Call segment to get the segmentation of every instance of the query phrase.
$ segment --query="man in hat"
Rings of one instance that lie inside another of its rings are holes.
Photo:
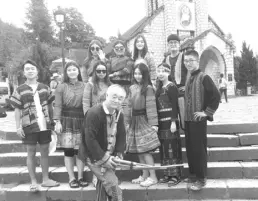
[[[179,97],[178,101],[180,112],[179,110],[180,116],[181,127],[184,128],[184,97],[185,85],[187,77],[187,70],[185,66],[183,61],[184,57],[183,53],[180,53],[180,41],[179,37],[175,34],[170,34],[167,39],[168,47],[168,52],[165,56],[163,62],[168,64],[170,67],[170,81],[174,82],[179,90]]]

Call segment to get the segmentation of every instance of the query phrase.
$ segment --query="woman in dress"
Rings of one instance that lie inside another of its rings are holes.
[[[165,63],[161,63],[157,68],[157,74],[158,78],[157,85],[156,98],[158,114],[159,127],[158,132],[159,139],[161,143],[160,149],[160,153],[161,165],[167,165],[182,164],[182,157],[181,142],[179,130],[179,124],[178,117],[179,113],[178,108],[178,90],[175,84],[169,81],[170,70],[170,66]],[[164,170],[164,178],[160,179],[160,183],[168,183],[169,186],[176,185],[181,181],[182,167],[175,167]]]
[[[85,115],[88,110],[88,109],[95,105],[103,102],[106,98],[106,94],[107,88],[111,85],[108,74],[107,67],[105,63],[101,61],[97,61],[94,65],[93,68],[93,72],[92,79],[88,82],[86,84],[83,95],[83,111]],[[95,187],[97,183],[97,179],[95,175],[94,174],[93,177],[92,182]]]
[[[133,74],[134,80],[134,84],[130,87],[129,92],[128,106],[129,110],[127,120],[129,125],[128,134],[128,153],[137,154],[139,157],[140,162],[145,164],[154,165],[154,161],[153,157],[150,152],[161,146],[157,134],[157,129],[158,121],[156,105],[155,94],[150,78],[148,68],[145,64],[141,63],[136,66]],[[144,187],[148,187],[157,183],[157,179],[156,174],[154,170],[143,170],[143,174],[139,178],[132,180],[132,183],[137,183]]]
[[[151,81],[154,86],[156,82],[156,68],[154,59],[150,53],[148,52],[148,48],[146,39],[145,39],[144,35],[140,34],[138,35],[137,35],[134,42],[133,59],[135,62],[135,66],[140,63],[144,63],[148,66],[150,74]]]
[[[88,51],[88,55],[84,62],[82,72],[83,76],[82,77],[84,82],[87,83],[91,78],[93,74],[93,67],[95,64],[95,63],[99,61],[106,62],[107,60],[103,51],[103,47],[100,41],[98,40],[92,40],[89,46]]]
[[[83,114],[82,100],[83,92],[85,85],[82,80],[79,67],[77,63],[73,62],[68,62],[65,67],[64,72],[64,76],[63,83],[59,84],[55,92],[55,97],[54,118],[56,125],[55,129],[58,134],[58,140],[57,147],[64,150],[64,161],[69,177],[69,187],[74,188],[84,187],[89,184],[83,180],[84,163],[77,158],[79,146],[81,141],[81,128],[83,124],[84,112]],[[78,171],[78,179],[75,179],[74,170],[74,157],[76,154],[76,164]]]
[[[107,70],[107,67],[105,63],[101,61],[97,61],[93,67],[93,73],[91,81],[90,81],[87,83],[86,83],[83,95],[83,111],[85,115],[88,110],[88,109],[95,105],[103,102],[106,98],[106,93],[107,89],[111,84],[111,82],[110,82]]]

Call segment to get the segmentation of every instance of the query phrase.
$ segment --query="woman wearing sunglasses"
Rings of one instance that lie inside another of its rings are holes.
[[[107,89],[111,84],[108,74],[107,69],[107,67],[105,63],[101,61],[97,61],[93,66],[93,70],[92,79],[88,82],[86,84],[83,95],[83,111],[85,115],[88,110],[88,109],[95,105],[103,102],[106,98],[106,93]],[[95,187],[97,183],[97,178],[93,174],[93,177],[92,182]]]
[[[93,73],[91,81],[87,82],[85,87],[83,97],[83,110],[85,115],[88,110],[88,109],[95,105],[103,102],[106,98],[106,92],[107,88],[111,85],[108,74],[107,69],[107,67],[105,63],[101,61],[98,61],[94,64],[93,69]]]
[[[83,80],[84,82],[88,82],[92,76],[93,74],[93,66],[99,61],[106,62],[107,60],[106,61],[105,55],[102,49],[103,48],[101,42],[97,40],[92,40],[89,46],[88,53],[88,55],[84,62],[83,67],[84,65],[83,72]]]
[[[131,74],[133,66],[134,63],[132,59],[125,55],[126,51],[126,47],[125,43],[121,40],[117,40],[114,44],[113,46],[113,50],[116,56],[111,58],[109,63],[110,65],[110,74],[109,76],[112,83],[122,85],[125,89],[127,93],[131,83]]]

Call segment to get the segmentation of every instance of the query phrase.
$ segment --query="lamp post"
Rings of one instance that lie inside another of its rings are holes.
[[[55,21],[59,27],[60,29],[60,33],[61,49],[62,59],[62,63],[63,71],[65,67],[65,63],[64,48],[64,36],[65,20],[65,13],[60,7],[59,5],[57,9],[54,13],[54,17]]]

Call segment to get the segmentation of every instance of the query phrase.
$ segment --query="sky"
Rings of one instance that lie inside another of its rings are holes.
[[[51,12],[60,5],[62,7],[74,7],[78,9],[78,11],[82,13],[86,22],[92,25],[97,35],[107,39],[111,36],[116,36],[119,30],[122,34],[126,31],[146,15],[146,9],[145,0],[45,0],[48,8]],[[258,54],[258,24],[256,20],[258,19],[258,0],[207,0],[209,9],[209,14],[216,22],[226,34],[231,33],[237,49],[237,55],[241,49],[242,43],[244,40],[253,50],[255,54]],[[11,23],[22,28],[25,21],[26,9],[28,6],[28,0],[0,0],[1,4],[0,11],[0,17],[3,21]]]

